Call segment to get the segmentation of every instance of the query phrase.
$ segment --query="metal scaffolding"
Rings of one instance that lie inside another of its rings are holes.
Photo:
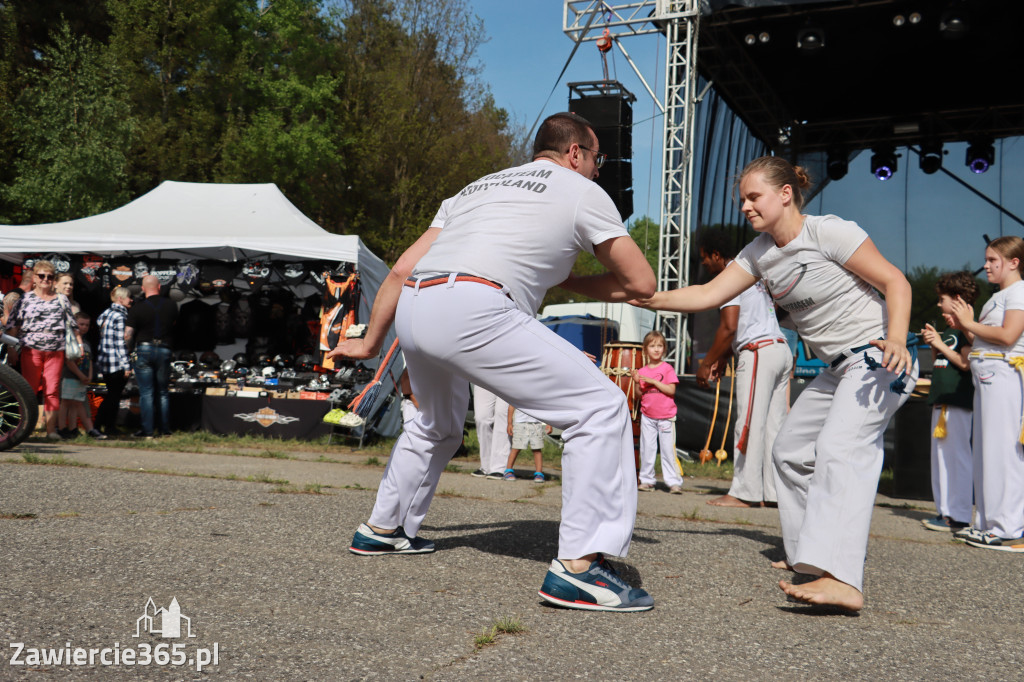
[[[687,286],[692,223],[693,155],[693,126],[697,77],[696,63],[699,14],[699,0],[649,0],[634,2],[607,2],[600,0],[564,0],[563,31],[577,43],[597,40],[607,28],[616,45],[664,114],[664,141],[661,198],[661,235],[659,246],[658,289],[663,290]],[[661,32],[667,39],[664,102],[658,99],[620,42],[620,38]],[[686,316],[672,313],[658,313],[658,325],[668,342],[666,360],[682,374],[689,344]]]

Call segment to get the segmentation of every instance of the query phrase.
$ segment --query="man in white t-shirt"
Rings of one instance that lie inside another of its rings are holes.
[[[708,501],[708,505],[732,507],[773,506],[777,503],[775,468],[771,457],[773,443],[787,412],[787,390],[793,360],[776,318],[774,305],[762,283],[758,282],[720,308],[721,319],[712,345],[697,369],[697,384],[704,387],[723,376],[727,360],[732,354],[737,357],[735,381],[736,417],[734,436],[734,473],[730,489],[727,494]],[[720,273],[737,253],[730,234],[721,229],[707,228],[699,236],[699,247],[702,264],[713,275]]]
[[[349,551],[362,555],[433,552],[433,543],[417,536],[442,472],[461,440],[469,398],[469,383],[481,386],[546,423],[563,429],[562,486],[563,503],[558,552],[540,589],[541,598],[561,606],[591,610],[641,611],[653,608],[653,599],[643,590],[626,585],[603,555],[625,556],[630,543],[637,505],[631,424],[624,394],[585,356],[534,318],[546,290],[555,285],[604,301],[623,301],[653,295],[656,279],[642,252],[629,236],[610,197],[593,181],[605,159],[591,125],[574,114],[555,114],[544,121],[534,142],[534,162],[482,177],[442,204],[428,230],[402,255],[376,296],[365,339],[345,340],[329,354],[368,359],[378,353],[393,318],[421,411],[396,441],[369,520],[358,528]],[[570,272],[579,252],[591,251],[609,272],[589,277],[573,277]]]

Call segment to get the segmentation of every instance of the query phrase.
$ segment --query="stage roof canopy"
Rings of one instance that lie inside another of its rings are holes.
[[[701,17],[698,68],[756,135],[778,152],[802,154],[840,148],[862,149],[885,143],[902,145],[1024,135],[1024,95],[1019,91],[1024,60],[1021,37],[1024,26],[1024,2],[1017,0],[830,0],[820,2],[769,0],[709,0],[710,13]]]

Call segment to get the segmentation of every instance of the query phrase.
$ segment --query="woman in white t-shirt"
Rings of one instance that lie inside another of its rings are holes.
[[[883,433],[893,413],[905,402],[917,379],[917,365],[906,345],[912,289],[903,274],[887,261],[859,225],[835,217],[802,215],[803,191],[811,185],[805,170],[777,157],[761,157],[748,164],[739,177],[741,209],[758,235],[712,282],[658,294],[641,304],[650,308],[691,313],[718,307],[762,279],[777,306],[789,312],[800,335],[819,358],[831,363],[800,395],[781,428],[773,448],[779,509],[787,558],[772,566],[820,577],[800,585],[780,580],[780,587],[793,599],[813,604],[834,605],[854,612],[863,607],[863,572],[871,514],[883,458]]]
[[[992,240],[985,251],[985,268],[989,281],[1001,287],[984,306],[978,321],[974,321],[973,308],[958,297],[952,304],[953,313],[946,321],[974,338],[969,359],[975,387],[973,449],[976,520],[973,526],[958,531],[953,536],[973,546],[1024,553],[1024,447],[1022,380],[1024,373],[1024,288],[1020,268],[1024,260],[1024,240],[1013,235]]]

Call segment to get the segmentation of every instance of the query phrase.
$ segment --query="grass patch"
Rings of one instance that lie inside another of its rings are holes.
[[[522,634],[528,631],[519,616],[504,616],[494,621],[475,636],[473,641],[475,648],[480,649],[497,643],[498,635],[515,635]]]
[[[260,474],[253,475],[246,477],[245,481],[283,485],[289,485],[289,481],[284,479],[277,479],[271,478],[269,474],[262,473]]]
[[[364,461],[364,465],[369,466],[381,466],[381,462],[378,457],[374,456],[370,456]]]
[[[318,483],[309,483],[304,486],[303,493],[321,495],[326,494],[323,490],[323,486]]]
[[[456,464],[449,463],[445,467],[444,471],[450,473],[461,473],[463,470],[461,466]]]
[[[24,461],[29,464],[78,467],[88,467],[91,465],[66,458],[64,455],[59,453],[49,458],[41,457],[33,452],[23,452],[21,455]]]
[[[37,515],[33,513],[0,513],[0,520],[26,520],[33,519],[37,517]]]
[[[682,514],[680,518],[687,520],[695,521],[699,521],[708,520],[703,516],[702,516],[697,508],[693,508],[688,512]]]
[[[283,452],[276,450],[265,450],[255,455],[258,457],[264,458],[283,459],[290,459],[289,455]]]
[[[478,650],[495,643],[497,639],[496,635],[497,635],[496,629],[492,626],[486,628],[474,637],[473,641],[474,645]]]
[[[684,476],[688,476],[724,480],[731,480],[734,472],[733,463],[731,460],[725,460],[719,467],[716,460],[712,459],[709,463],[702,464],[698,461],[688,462],[680,460]]]
[[[435,495],[437,497],[462,497],[456,490],[447,488],[438,490]]]
[[[515,635],[527,632],[527,629],[519,616],[505,616],[495,621],[493,626],[498,633]]]
[[[343,489],[362,490],[370,490],[366,487],[357,482],[349,485],[342,486]]]

